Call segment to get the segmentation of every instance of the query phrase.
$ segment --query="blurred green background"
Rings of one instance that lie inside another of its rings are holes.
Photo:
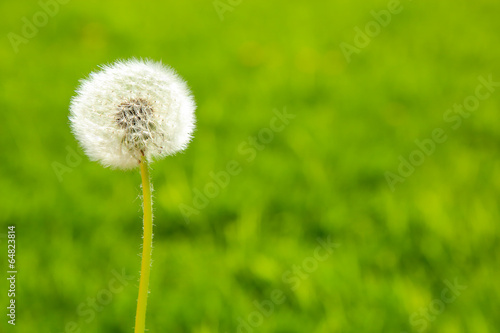
[[[142,229],[139,173],[105,169],[86,157],[69,130],[67,108],[79,81],[100,65],[120,58],[139,57],[161,60],[175,68],[191,87],[197,102],[197,132],[185,153],[153,163],[152,177],[155,189],[155,228],[152,275],[146,325],[150,332],[357,332],[499,332],[500,289],[499,224],[500,157],[500,87],[455,129],[443,117],[448,109],[475,93],[479,75],[500,82],[500,4],[497,0],[459,1],[402,1],[402,10],[347,62],[339,46],[343,42],[355,45],[356,31],[375,19],[370,12],[385,10],[389,1],[228,1],[221,18],[212,1],[72,1],[58,6],[57,14],[45,17],[38,1],[1,0],[0,103],[2,118],[0,122],[0,214],[1,270],[7,271],[6,225],[17,226],[17,326],[11,327],[3,313],[0,332],[132,332],[137,298]],[[418,148],[414,141],[430,138],[434,129],[443,128],[448,139],[392,191],[386,180],[386,172],[397,174],[401,156],[406,159]],[[193,205],[194,194],[212,181],[210,173],[224,170],[229,160],[239,161],[242,171],[186,224],[179,205]],[[296,117],[249,161],[237,148],[269,125],[275,110],[285,109]],[[11,32],[22,37],[25,20],[33,22],[33,16],[41,24],[34,35],[13,48]],[[329,239],[339,245],[323,261],[313,260],[319,239]],[[468,287],[447,304],[446,281],[455,282]],[[7,281],[3,277],[0,287],[3,312],[7,312]],[[281,302],[269,309],[272,291],[282,292]],[[115,274],[125,272],[129,279],[117,284]],[[68,150],[74,150],[81,160],[67,160]],[[67,168],[63,174],[55,172],[54,165]]]

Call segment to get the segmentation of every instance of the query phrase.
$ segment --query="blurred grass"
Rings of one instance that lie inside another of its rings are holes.
[[[265,301],[275,288],[285,292],[286,300],[254,332],[420,332],[419,327],[410,325],[409,316],[440,297],[445,281],[457,278],[469,288],[432,321],[428,321],[427,332],[498,332],[500,287],[496,281],[500,272],[498,225],[499,220],[500,160],[499,91],[486,101],[462,124],[406,181],[391,192],[385,180],[385,171],[397,172],[399,154],[407,157],[416,147],[413,140],[428,138],[435,127],[447,128],[442,113],[474,92],[479,74],[500,80],[498,1],[403,1],[404,10],[348,64],[339,49],[340,42],[353,43],[355,25],[362,27],[371,20],[370,11],[385,9],[387,1],[350,2],[244,1],[220,21],[211,1],[172,2],[70,1],[16,54],[6,37],[9,32],[21,33],[22,16],[30,17],[41,9],[36,1],[17,2],[1,1],[0,102],[3,118],[0,124],[0,220],[4,234],[8,225],[17,225],[18,293],[18,322],[14,331],[1,320],[6,332],[64,332],[66,323],[75,321],[83,332],[132,332],[138,284],[134,279],[87,323],[76,309],[108,286],[114,270],[138,277],[141,227],[138,172],[115,171],[88,161],[70,132],[67,118],[69,101],[79,81],[100,64],[134,56],[162,60],[175,68],[190,84],[198,104],[195,139],[185,153],[154,163],[152,173],[155,186],[155,239],[147,324],[150,332],[237,332],[238,321],[256,310],[253,301]],[[178,205],[192,203],[193,189],[202,189],[211,179],[208,173],[222,170],[231,159],[240,161],[243,171],[186,226]],[[297,117],[249,164],[237,150],[240,144],[269,124],[274,109],[286,108]],[[295,290],[282,280],[282,274],[314,253],[317,238],[329,237],[342,245]],[[51,164],[65,162],[68,146],[84,159],[59,181]],[[4,279],[0,284],[2,296],[8,288]]]

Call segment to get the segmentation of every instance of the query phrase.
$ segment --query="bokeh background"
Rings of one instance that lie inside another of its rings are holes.
[[[13,48],[9,32],[22,36],[23,25],[44,10],[38,1],[1,0],[0,65],[0,214],[1,270],[7,271],[6,225],[17,226],[17,326],[11,327],[2,312],[1,332],[132,332],[136,305],[142,229],[139,173],[106,169],[87,159],[68,127],[68,104],[79,81],[100,65],[121,58],[139,57],[160,60],[174,67],[189,83],[197,100],[197,130],[191,145],[184,153],[153,163],[152,177],[155,185],[155,240],[147,322],[148,332],[357,332],[500,332],[499,194],[500,186],[500,87],[454,130],[443,118],[447,110],[475,93],[479,75],[500,82],[500,3],[494,0],[460,1],[401,1],[401,11],[348,61],[338,46],[344,42],[353,45],[357,28],[363,29],[373,18],[371,11],[386,10],[389,1],[223,1],[222,20],[212,1],[68,1],[24,42]],[[418,148],[414,141],[428,139],[436,128],[443,128],[448,138],[392,191],[386,180],[386,171],[397,174],[401,156],[406,159]],[[242,171],[187,223],[179,207],[192,204],[196,193],[212,181],[210,173],[224,170],[229,160],[239,161]],[[276,110],[285,110],[296,117],[249,162],[237,147],[268,126]],[[283,292],[284,301],[260,316],[254,301],[265,305],[274,289]],[[324,261],[313,260],[318,238],[338,244]],[[442,293],[454,280],[466,287],[451,303],[444,303]],[[2,310],[7,312],[6,279],[0,279]],[[130,278],[121,284],[112,279],[123,272]]]

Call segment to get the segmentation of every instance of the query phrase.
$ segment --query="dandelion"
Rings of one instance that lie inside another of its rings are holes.
[[[154,160],[185,150],[192,137],[195,120],[194,112],[196,107],[188,85],[172,70],[159,62],[134,60],[118,61],[111,65],[103,66],[101,71],[91,73],[88,79],[83,80],[71,102],[70,109],[70,120],[73,133],[90,159],[99,162],[106,167],[125,169],[141,168],[143,194],[144,230],[141,272],[135,327],[135,332],[144,332],[152,246],[152,207],[151,188],[148,164]]]

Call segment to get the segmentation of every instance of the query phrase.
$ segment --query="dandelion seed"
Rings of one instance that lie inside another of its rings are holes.
[[[72,130],[90,159],[101,162],[105,166],[127,169],[138,167],[138,162],[143,154],[149,162],[173,154],[186,148],[191,139],[195,120],[194,116],[195,104],[187,85],[172,69],[151,61],[130,60],[119,61],[111,65],[103,66],[101,71],[90,74],[88,79],[83,80],[70,106],[70,117]]]

